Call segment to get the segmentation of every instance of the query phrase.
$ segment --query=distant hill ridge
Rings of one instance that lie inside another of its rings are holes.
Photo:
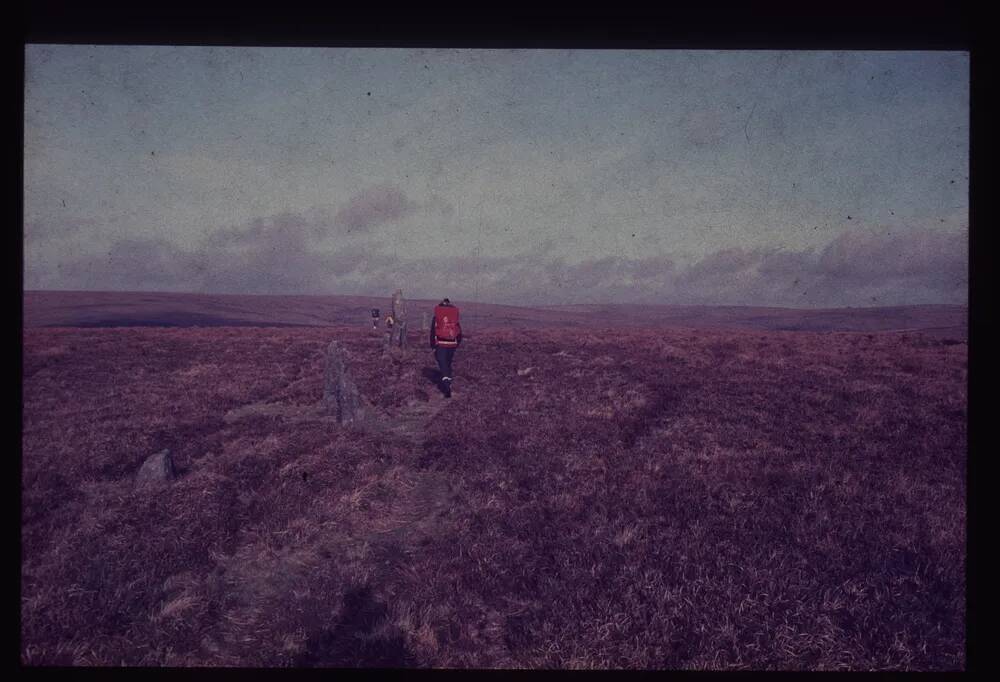
[[[495,328],[534,328],[555,326],[736,328],[766,330],[887,332],[896,331],[920,331],[940,337],[966,339],[968,309],[961,305],[925,305],[857,308],[803,309],[772,307],[621,304],[585,304],[546,306],[514,306],[456,300],[468,330]],[[24,327],[237,326],[273,327],[347,325],[362,324],[373,306],[388,311],[391,297],[328,295],[245,295],[153,292],[25,291],[24,296]],[[418,327],[422,311],[430,312],[438,300],[407,299],[411,330]]]

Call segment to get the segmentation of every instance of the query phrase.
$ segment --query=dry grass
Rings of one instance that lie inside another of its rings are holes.
[[[866,670],[954,670],[964,668],[965,567],[966,347],[916,335],[670,330],[618,332],[614,343],[600,333],[547,329],[479,333],[456,354],[456,398],[443,400],[429,381],[430,351],[382,357],[376,340],[346,328],[220,328],[28,329],[24,337],[21,659],[27,665],[308,666]],[[383,420],[399,419],[394,431],[343,429],[311,411],[322,396],[323,352],[332,337],[345,341],[360,389]],[[155,493],[133,491],[131,480],[146,455],[170,447],[181,477]]]

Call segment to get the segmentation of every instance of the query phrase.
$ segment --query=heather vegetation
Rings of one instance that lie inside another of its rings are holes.
[[[952,670],[965,668],[965,498],[967,345],[924,335],[675,329],[598,331],[561,328],[473,332],[456,357],[455,397],[446,401],[433,386],[434,359],[414,330],[410,352],[388,353],[356,326],[322,328],[29,328],[24,331],[22,496],[21,661],[29,665],[270,666],[886,670]],[[333,338],[344,343],[357,385],[379,421],[349,429],[309,411],[323,395],[324,351]],[[146,457],[168,447],[179,478],[158,488],[134,489],[134,475]]]

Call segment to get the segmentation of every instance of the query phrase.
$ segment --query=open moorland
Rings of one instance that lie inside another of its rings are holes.
[[[455,357],[455,396],[447,400],[436,390],[434,362],[423,335],[411,327],[409,351],[384,352],[379,337],[361,329],[366,300],[329,326],[276,326],[275,320],[198,326],[71,325],[52,310],[26,301],[23,366],[20,660],[26,665],[881,670],[959,670],[965,667],[965,502],[967,347],[962,338],[912,331],[782,331],[771,328],[656,326],[601,330],[599,321],[580,325],[557,315],[593,318],[594,310],[552,310],[537,323],[505,329],[518,308],[478,328],[468,315],[468,339]],[[316,408],[323,395],[325,351],[331,340],[342,341],[371,419],[346,428]],[[144,459],[167,447],[173,455],[178,478],[159,487],[136,489],[133,480]],[[948,314],[925,327],[961,327],[965,317]],[[109,324],[108,303],[97,302],[93,319]]]

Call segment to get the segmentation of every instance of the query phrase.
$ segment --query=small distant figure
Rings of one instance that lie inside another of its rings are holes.
[[[372,308],[370,312],[372,319],[372,328],[377,330],[380,316],[380,310],[377,308]]]
[[[451,387],[453,379],[452,362],[455,351],[460,345],[462,341],[462,332],[459,320],[459,309],[451,303],[448,298],[444,298],[434,309],[434,314],[430,322],[430,340],[441,375],[441,387],[445,397],[451,397]]]

